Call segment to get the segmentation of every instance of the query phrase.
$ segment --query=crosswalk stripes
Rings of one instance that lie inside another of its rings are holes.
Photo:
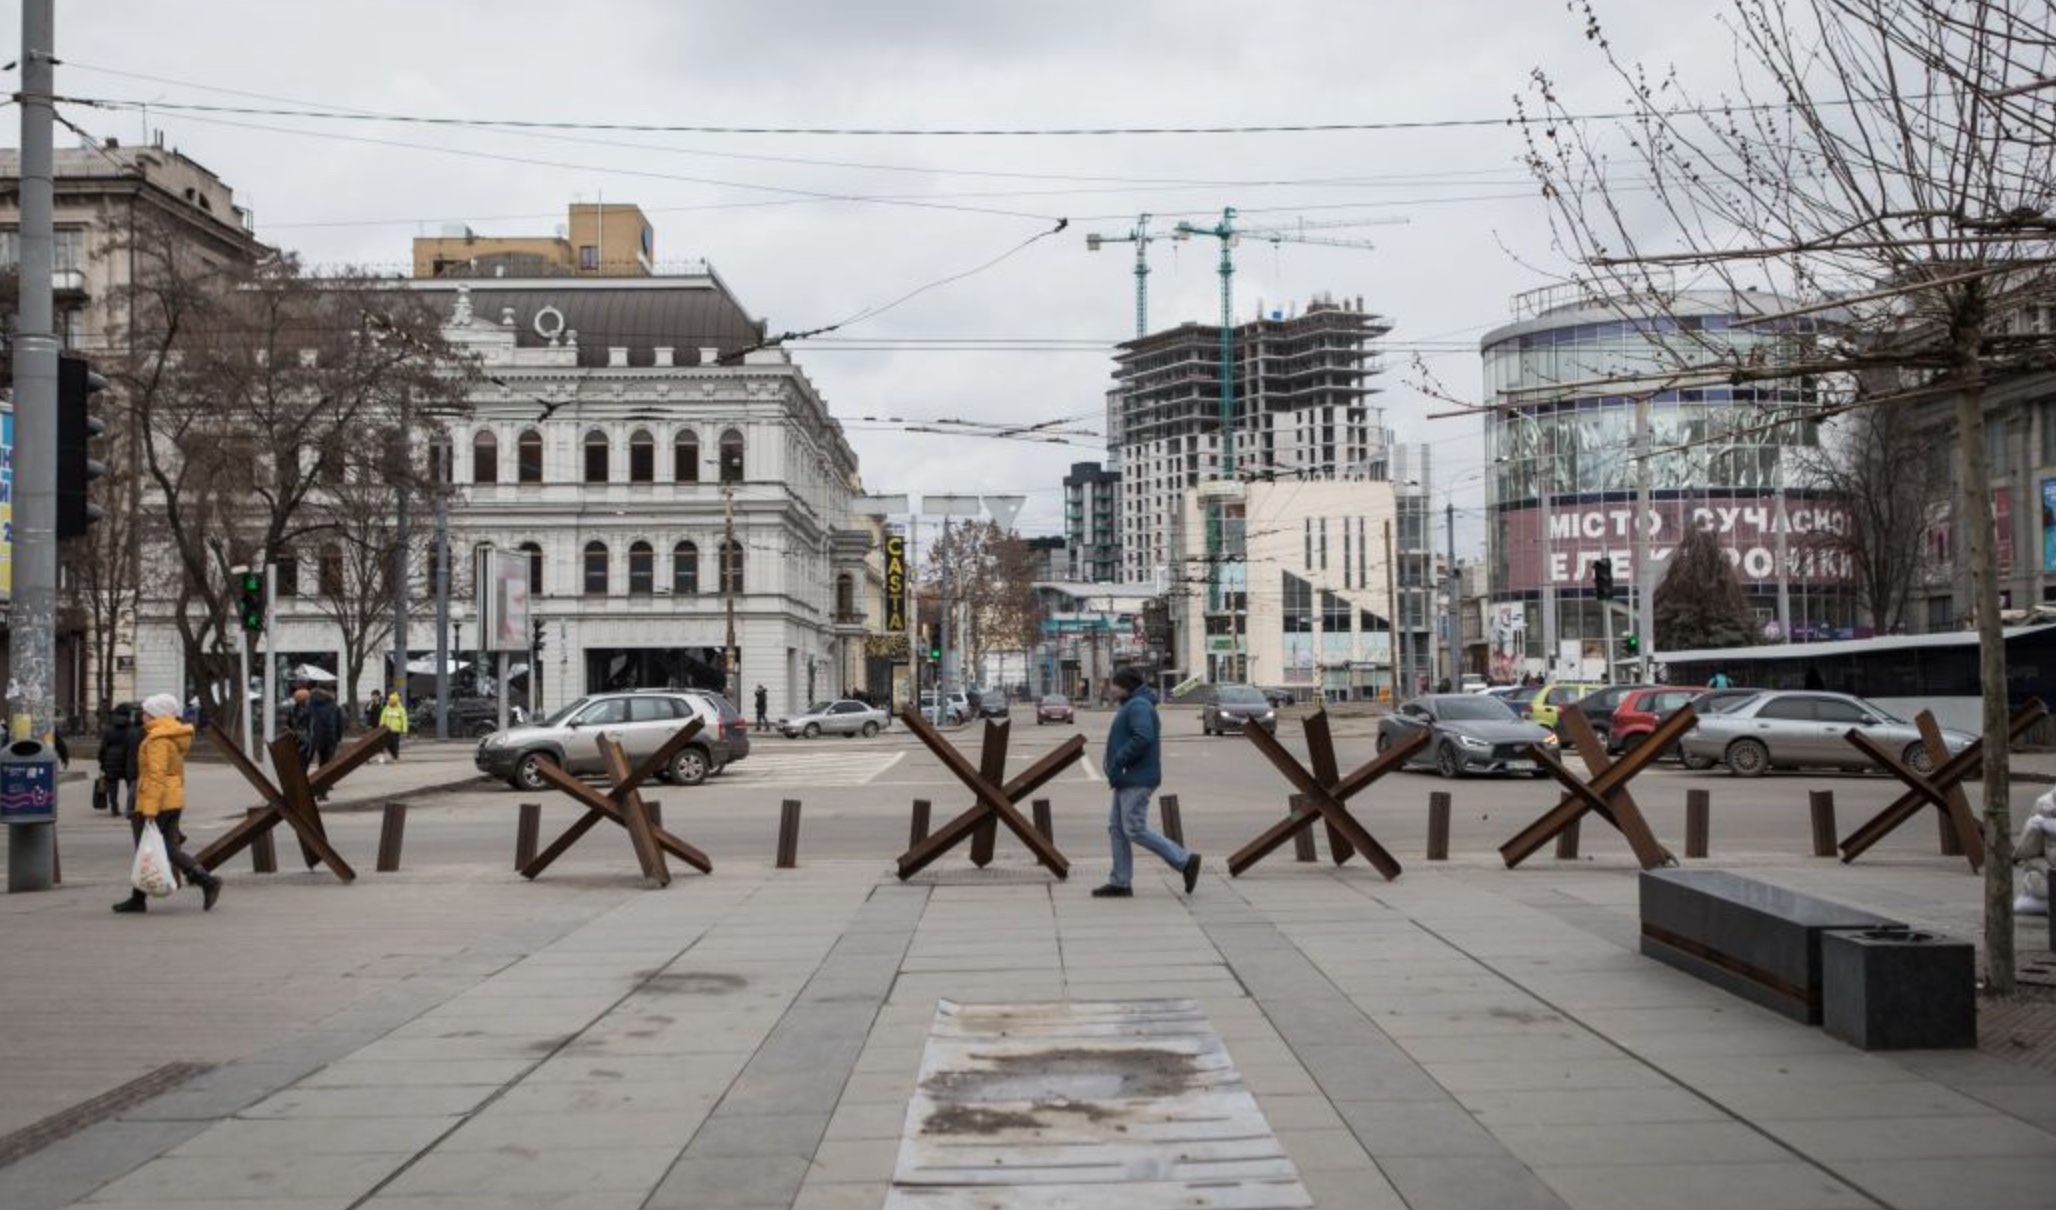
[[[795,744],[754,743],[749,755],[720,774],[719,782],[754,787],[772,785],[848,787],[863,786],[905,759],[905,750],[851,752],[825,743]]]

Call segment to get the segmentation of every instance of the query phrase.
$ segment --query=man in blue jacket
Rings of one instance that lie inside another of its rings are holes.
[[[1095,897],[1132,897],[1133,844],[1140,844],[1182,873],[1185,892],[1190,895],[1197,885],[1201,857],[1148,828],[1150,798],[1161,782],[1161,740],[1154,698],[1135,671],[1123,668],[1111,676],[1111,691],[1117,706],[1107,743],[1105,770],[1113,794],[1109,823],[1113,868],[1108,882],[1090,893]]]

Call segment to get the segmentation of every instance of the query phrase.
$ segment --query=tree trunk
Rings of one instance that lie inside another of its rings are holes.
[[[1957,317],[1953,333],[1956,356],[1958,452],[1963,527],[1967,532],[1972,594],[1979,644],[1979,663],[1982,694],[1984,869],[1984,933],[1987,992],[1997,995],[2011,994],[2015,986],[2015,969],[2007,673],[1997,577],[1996,538],[1982,406],[1983,385],[1981,351],[1983,300],[1975,286]]]

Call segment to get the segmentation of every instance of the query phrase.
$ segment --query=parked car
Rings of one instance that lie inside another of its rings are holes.
[[[1488,696],[1492,696],[1503,702],[1519,717],[1526,717],[1529,704],[1540,692],[1540,686],[1528,685],[1514,685],[1499,688],[1488,691]]]
[[[970,708],[967,696],[962,691],[951,691],[946,695],[945,712],[945,721],[949,723],[962,723],[970,717]],[[936,713],[936,696],[932,689],[921,694],[920,712],[924,718],[932,720]]]
[[[788,738],[813,738],[823,734],[871,737],[888,726],[891,720],[885,711],[852,699],[818,702],[797,715],[779,720],[778,729]]]
[[[684,785],[696,785],[736,757],[714,696],[685,691],[634,691],[590,695],[574,700],[544,720],[482,737],[475,752],[474,763],[483,773],[505,780],[518,789],[533,791],[546,787],[539,767],[552,763],[578,776],[605,773],[594,738],[602,733],[618,739],[631,763],[652,755],[689,719],[700,718],[704,727],[673,758],[662,778]]]
[[[1694,701],[1695,713],[1701,716],[1722,713],[1752,700],[1763,691],[1755,688],[1732,688],[1707,690]],[[1704,771],[1720,763],[1719,758],[1709,758],[1687,752],[1681,741],[1678,747],[1678,758],[1687,770]]]
[[[1201,710],[1203,732],[1208,735],[1238,732],[1253,723],[1273,732],[1276,728],[1276,710],[1260,690],[1247,684],[1221,684],[1208,687]]]
[[[1068,697],[1060,694],[1047,694],[1038,701],[1036,711],[1036,720],[1038,725],[1053,722],[1072,724],[1076,721],[1074,708]]]
[[[1294,694],[1288,690],[1273,688],[1266,688],[1261,691],[1273,709],[1296,704],[1296,698]]]
[[[1554,731],[1561,709],[1604,687],[1595,683],[1575,682],[1553,682],[1544,685],[1526,704],[1526,717]]]
[[[1564,715],[1574,711],[1584,716],[1603,745],[1610,748],[1610,736],[1616,711],[1620,703],[1630,692],[1654,686],[1634,685],[1616,685],[1600,687],[1560,709],[1553,729],[1561,743],[1568,745],[1571,740],[1564,723]]]
[[[1470,694],[1480,694],[1488,692],[1491,688],[1488,681],[1483,677],[1476,674],[1462,674],[1457,688],[1458,692]]]
[[[1539,778],[1547,773],[1534,758],[1533,747],[1557,748],[1557,737],[1546,727],[1517,717],[1506,704],[1478,694],[1430,694],[1404,703],[1396,712],[1380,720],[1376,745],[1381,753],[1424,728],[1432,734],[1430,743],[1407,761],[1408,767],[1432,767],[1444,777],[1453,778],[1470,773],[1525,773]]]
[[[1632,689],[1623,696],[1614,708],[1609,736],[1609,752],[1623,752],[1636,747],[1682,706],[1707,694],[1706,688],[1694,686],[1652,686]]]
[[[977,714],[979,718],[996,719],[1004,719],[1010,717],[1010,706],[1005,693],[997,689],[989,689],[979,695],[977,705]]]
[[[1813,691],[1761,691],[1723,710],[1701,716],[1681,740],[1686,754],[1722,762],[1737,776],[1755,777],[1775,768],[1828,768],[1868,770],[1876,766],[1843,737],[1852,729],[1860,731],[1918,771],[1930,771],[1930,762],[1917,728],[1875,705],[1850,695]],[[1942,738],[1952,756],[1976,740],[1975,735],[1945,728]]]

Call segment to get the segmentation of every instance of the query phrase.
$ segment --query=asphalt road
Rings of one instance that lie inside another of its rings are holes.
[[[663,803],[667,825],[720,859],[768,861],[774,853],[780,803],[789,797],[803,803],[801,858],[891,860],[906,846],[911,801],[929,798],[937,824],[972,801],[946,769],[907,732],[897,729],[871,739],[759,737],[750,756],[700,787],[659,786],[648,796]],[[1712,796],[1712,857],[1802,857],[1811,850],[1807,792],[1826,788],[1836,795],[1838,835],[1845,835],[1898,795],[1897,783],[1882,775],[1812,774],[1740,779],[1719,770],[1697,774],[1660,764],[1636,780],[1634,793],[1661,840],[1682,853],[1686,790],[1705,787]],[[1163,790],[1180,798],[1188,843],[1218,863],[1284,811],[1288,788],[1282,777],[1242,737],[1202,737],[1195,715],[1167,712]],[[1405,863],[1423,859],[1429,792],[1444,789],[1453,795],[1451,851],[1455,861],[1497,862],[1496,847],[1559,800],[1555,782],[1521,777],[1443,778],[1411,772],[1392,775],[1352,802],[1373,833]],[[405,867],[415,871],[436,865],[511,866],[518,802],[544,802],[544,840],[575,819],[579,810],[558,794],[527,794],[481,779],[455,791],[409,795]],[[1108,787],[1098,769],[1108,715],[1093,712],[1075,726],[1035,726],[1030,716],[1015,721],[1008,765],[1015,772],[1075,733],[1086,734],[1088,756],[1036,795],[1052,801],[1057,843],[1091,880],[1104,870]],[[71,811],[63,836],[68,867],[125,870],[126,832],[87,811]],[[215,781],[216,788],[196,797],[186,826],[195,848],[231,824],[250,795]],[[1873,850],[1867,861],[1932,860],[1938,851],[1935,821],[1930,814],[1908,824]],[[380,818],[373,812],[331,812],[328,827],[348,858],[370,867]],[[602,827],[575,850],[580,867],[614,862],[632,868],[625,835]],[[1375,741],[1366,722],[1352,719],[1336,743],[1345,772],[1373,758]],[[1584,859],[1625,864],[1627,847],[1601,823],[1587,820],[1583,842]],[[2017,818],[2047,786],[2022,783],[2011,795]],[[1280,730],[1287,748],[1304,758],[1304,742],[1290,720]],[[1002,860],[1026,858],[1017,842],[1001,840]],[[951,734],[967,750],[978,742],[974,727]],[[447,757],[446,774],[461,777],[463,766]],[[228,873],[248,871],[248,860],[239,857]],[[1546,848],[1533,861],[1554,861]]]

